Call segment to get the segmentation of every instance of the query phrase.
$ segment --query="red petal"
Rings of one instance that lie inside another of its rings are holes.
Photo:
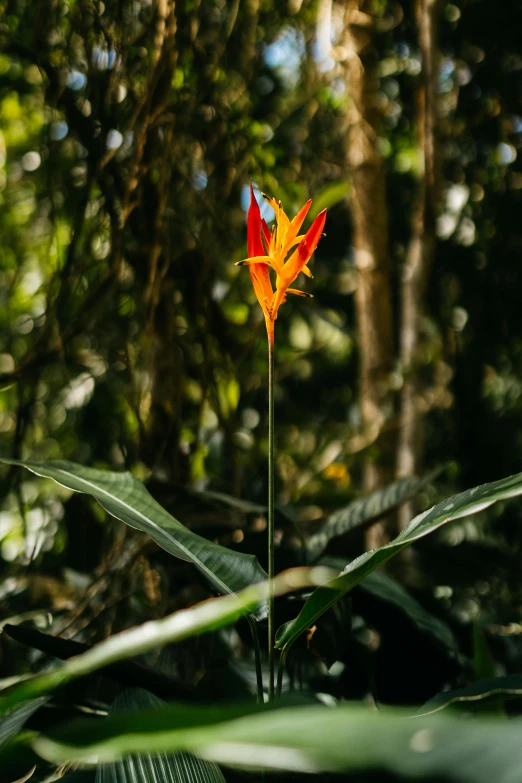
[[[292,227],[294,236],[297,236],[302,225],[310,208],[312,203],[310,198],[303,206],[291,222]]]
[[[305,236],[298,247],[298,256],[299,260],[298,264],[300,269],[309,260],[315,250],[322,235],[326,217],[327,210],[325,209],[319,213],[306,233]]]
[[[266,255],[261,238],[261,214],[251,183],[250,188],[250,204],[248,212],[247,225],[247,236],[248,256],[251,257],[255,256]]]
[[[263,218],[261,221],[261,228],[263,237],[264,237],[267,254],[270,246],[271,237],[271,233],[270,229],[268,225]]]

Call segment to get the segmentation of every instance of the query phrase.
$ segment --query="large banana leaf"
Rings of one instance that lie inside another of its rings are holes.
[[[309,217],[313,219],[325,208],[330,209],[338,203],[346,198],[351,189],[351,183],[345,180],[337,180],[329,184],[314,196],[313,204],[310,210]]]
[[[213,543],[189,530],[157,503],[138,479],[129,472],[115,472],[90,468],[68,461],[50,461],[46,462],[20,461],[2,458],[2,462],[22,466],[40,476],[52,479],[61,485],[73,491],[90,494],[112,515],[132,527],[145,532],[160,546],[174,556],[194,564],[218,593],[224,594],[238,591],[249,585],[263,581],[268,578],[255,556],[233,551]]]
[[[107,764],[98,765],[95,783],[165,783],[225,783],[225,779],[217,765],[198,758],[190,753],[182,753],[174,754],[161,752],[159,753],[143,753]],[[162,705],[164,702],[142,689],[128,689],[119,694],[110,710],[110,715],[121,715],[129,711]]]
[[[24,702],[50,692],[79,678],[122,660],[145,653],[160,646],[179,641],[211,631],[233,623],[239,618],[252,612],[268,595],[268,583],[264,582],[246,588],[239,593],[203,602],[189,609],[181,610],[160,620],[152,621],[115,635],[53,669],[21,682],[4,695],[0,695],[0,715]],[[319,568],[291,569],[277,576],[273,583],[275,595],[327,581],[329,571]]]
[[[260,709],[240,715],[237,708],[223,707],[208,709],[169,705],[158,710],[110,717],[102,722],[82,722],[54,731],[52,736],[41,736],[32,741],[32,747],[45,758],[57,764],[67,760],[106,763],[134,753],[192,752],[210,761],[245,768],[275,769],[302,772],[338,772],[346,775],[359,771],[384,771],[392,774],[399,780],[442,780],[458,783],[508,783],[522,779],[522,720],[464,720],[447,712],[414,719],[404,711],[383,709],[378,712],[363,705],[344,704],[334,708],[319,706],[282,707],[275,710]]]
[[[505,479],[473,488],[454,496],[424,512],[413,519],[397,538],[385,546],[365,553],[349,564],[339,576],[316,589],[305,604],[297,618],[287,623],[280,628],[277,636],[276,647],[286,651],[297,638],[307,629],[313,626],[316,621],[326,610],[347,593],[371,572],[408,546],[434,531],[446,523],[478,512],[499,501],[508,499],[522,494],[522,473]]]
[[[480,680],[464,687],[438,694],[427,702],[418,712],[418,716],[432,714],[452,705],[460,705],[468,709],[481,706],[485,703],[499,704],[512,699],[522,699],[522,675],[514,674],[495,678]]]
[[[307,540],[307,551],[311,562],[321,555],[330,541],[334,538],[345,534],[352,530],[367,527],[384,515],[396,509],[402,504],[416,495],[439,474],[440,469],[421,479],[415,477],[403,478],[362,498],[356,500],[331,514],[326,520],[320,529]]]
[[[167,675],[157,668],[146,665],[138,661],[127,659],[98,670],[99,674],[125,686],[140,687],[157,695],[161,698],[176,700],[202,700],[202,695],[199,690],[177,677]],[[3,633],[20,643],[53,656],[62,660],[67,660],[89,651],[89,646],[82,643],[45,634],[34,629],[21,625],[12,626],[8,624],[3,627]]]
[[[81,677],[125,659],[138,655],[165,644],[179,641],[229,624],[253,610],[257,604],[267,596],[267,582],[248,587],[240,593],[204,602],[192,608],[179,611],[160,620],[152,621],[115,635],[53,669],[23,681],[5,695],[0,696],[0,714],[5,713],[14,706],[52,691]]]
[[[15,708],[7,714],[0,717],[0,747],[8,743],[10,740],[18,735],[28,719],[47,701],[47,697],[40,697],[33,700],[28,701],[20,706]]]

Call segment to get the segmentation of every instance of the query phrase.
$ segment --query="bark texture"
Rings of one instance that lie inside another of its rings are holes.
[[[421,323],[427,280],[433,262],[436,239],[437,194],[436,133],[437,124],[435,87],[436,69],[436,44],[435,40],[437,5],[437,0],[417,0],[415,5],[419,44],[422,60],[422,70],[417,99],[418,145],[420,156],[420,166],[412,219],[412,232],[401,279],[400,360],[404,380],[400,396],[399,433],[397,448],[397,477],[412,476],[418,471],[422,450],[422,420],[416,401],[418,390],[418,374],[416,364],[421,336]],[[409,503],[403,506],[399,513],[399,527],[404,527],[411,518],[413,510]]]
[[[391,410],[389,375],[394,360],[391,291],[391,270],[388,249],[388,231],[384,165],[377,146],[378,116],[374,100],[376,92],[376,56],[372,47],[375,21],[366,10],[371,5],[360,0],[349,0],[345,4],[345,23],[346,77],[351,101],[348,116],[345,159],[352,186],[350,201],[353,225],[353,245],[358,281],[355,297],[359,350],[359,390],[362,425],[368,444],[375,443],[387,450],[381,434],[387,417]],[[371,491],[387,481],[391,476],[380,454],[378,462],[369,455],[365,461],[363,482],[365,490]],[[376,525],[367,532],[367,545],[370,549],[385,542],[386,535],[382,526]]]

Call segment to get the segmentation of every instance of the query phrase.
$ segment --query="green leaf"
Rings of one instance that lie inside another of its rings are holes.
[[[201,698],[201,694],[192,686],[180,678],[166,675],[156,667],[148,666],[140,662],[127,659],[99,670],[99,674],[107,677],[125,686],[141,687],[166,699],[192,700]],[[79,642],[49,635],[21,625],[13,626],[7,624],[3,628],[3,633],[21,644],[27,645],[62,660],[69,659],[88,651],[89,646]],[[26,675],[18,681],[28,679]]]
[[[348,592],[371,572],[408,546],[437,529],[448,522],[479,512],[499,501],[508,499],[522,494],[522,473],[511,477],[467,490],[442,502],[414,518],[398,537],[385,546],[365,553],[350,563],[338,577],[316,589],[305,604],[297,618],[283,625],[277,634],[276,647],[286,651],[291,645],[306,629],[310,628],[325,611]]]
[[[100,643],[82,654],[78,655],[52,670],[23,681],[5,695],[0,696],[0,714],[27,700],[40,696],[79,678],[124,659],[145,653],[157,647],[182,640],[221,628],[252,612],[268,595],[268,583],[264,582],[246,588],[239,593],[204,602],[189,609],[182,610],[160,620],[151,621],[132,629],[120,633]],[[272,582],[275,595],[325,581],[328,570],[319,568],[301,568],[283,572]]]
[[[328,185],[314,198],[309,217],[313,219],[325,208],[330,209],[342,200],[344,200],[350,191],[350,183],[344,180],[339,180]]]
[[[473,662],[475,677],[476,681],[495,679],[497,672],[497,667],[485,633],[476,621],[473,626]],[[484,708],[499,715],[506,717],[505,707],[502,700],[494,699],[487,702]]]
[[[477,680],[489,680],[495,678],[497,671],[497,667],[485,634],[483,630],[478,623],[474,623],[473,628],[473,664],[475,676]]]
[[[201,513],[213,513],[222,515],[225,525],[229,526],[232,514],[244,515],[267,516],[268,506],[221,492],[192,489],[169,482],[155,480],[147,482],[147,487],[153,496],[167,508],[177,503],[194,514],[197,520]],[[282,523],[292,524],[292,519],[282,509],[276,509],[276,521],[278,517]]]
[[[475,703],[488,702],[498,704],[510,699],[522,698],[522,675],[510,675],[496,678],[481,680],[465,687],[438,694],[423,705],[418,714],[419,716],[428,715],[439,711],[449,706],[461,703],[471,708]]]
[[[7,741],[4,745],[0,746],[0,780],[5,781],[17,781],[29,774],[33,774],[35,766],[39,764],[41,759],[33,750],[31,746],[32,741],[38,736],[36,732],[32,731],[24,731]]]
[[[0,718],[0,747],[4,746],[12,739],[18,735],[28,719],[47,701],[47,697],[41,697],[26,702]]]
[[[196,498],[201,498],[202,500],[211,502],[215,501],[245,514],[267,514],[267,506],[232,496],[225,493],[205,490],[193,490],[192,493]]]
[[[255,556],[233,551],[213,543],[189,530],[157,503],[138,479],[127,471],[121,473],[90,468],[68,461],[50,461],[46,462],[20,461],[1,458],[1,462],[23,466],[37,475],[48,478],[73,491],[90,494],[112,515],[132,527],[147,533],[160,546],[174,556],[194,564],[218,593],[224,594],[238,591],[251,584],[256,584],[268,578]]]
[[[179,611],[158,621],[151,621],[132,629],[118,634],[96,645],[87,652],[70,659],[57,668],[24,681],[7,694],[0,697],[0,714],[20,703],[49,692],[78,678],[121,660],[145,653],[159,646],[181,640],[210,631],[231,623],[254,609],[267,595],[266,582],[246,589],[240,593],[205,602],[190,609]]]
[[[134,755],[110,764],[98,765],[95,783],[156,783],[160,781],[164,783],[226,783],[223,775],[217,765],[200,759],[189,753],[181,753],[175,754],[162,752],[157,754],[149,753]],[[161,706],[164,702],[143,689],[128,689],[119,694],[111,707],[110,715],[119,715],[144,708]]]
[[[344,534],[352,530],[368,526],[386,514],[396,509],[403,503],[417,494],[439,474],[440,469],[421,479],[413,477],[400,479],[386,487],[378,490],[363,498],[357,500],[330,515],[322,527],[308,539],[307,548],[310,560],[314,560],[321,555],[331,539]]]
[[[402,780],[441,779],[458,783],[485,783],[520,780],[522,775],[522,721],[464,720],[450,712],[414,719],[404,710],[375,710],[362,705],[344,704],[334,708],[319,706],[284,707],[239,714],[237,709],[224,707],[208,709],[170,705],[157,710],[110,717],[102,722],[82,722],[54,731],[52,736],[41,736],[33,742],[34,749],[49,761],[60,763],[66,760],[91,762],[96,759],[106,763],[133,753],[172,752],[193,752],[210,761],[244,768],[275,769],[299,772],[329,772],[384,771]]]

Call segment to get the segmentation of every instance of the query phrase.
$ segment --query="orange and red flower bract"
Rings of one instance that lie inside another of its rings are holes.
[[[273,342],[273,324],[269,308],[273,295],[272,287],[266,263],[249,264],[250,275],[255,293],[264,314],[268,333]],[[250,186],[251,201],[248,212],[247,229],[247,247],[249,258],[262,256],[264,252],[261,234],[264,224],[268,231],[268,226],[262,220],[260,210],[251,185]]]
[[[275,224],[271,231],[261,216],[260,210],[251,184],[250,189],[250,203],[247,222],[247,236],[248,258],[238,262],[237,265],[248,265],[255,293],[264,314],[269,340],[273,343],[274,325],[279,307],[286,299],[287,292],[305,297],[312,295],[289,287],[301,272],[313,277],[307,265],[322,235],[326,217],[326,209],[319,213],[306,233],[300,236],[299,231],[311,206],[311,200],[307,201],[292,220],[287,217],[280,202],[263,194],[264,199],[272,206],[275,212]],[[273,291],[268,269],[270,267],[276,271],[276,291]]]

